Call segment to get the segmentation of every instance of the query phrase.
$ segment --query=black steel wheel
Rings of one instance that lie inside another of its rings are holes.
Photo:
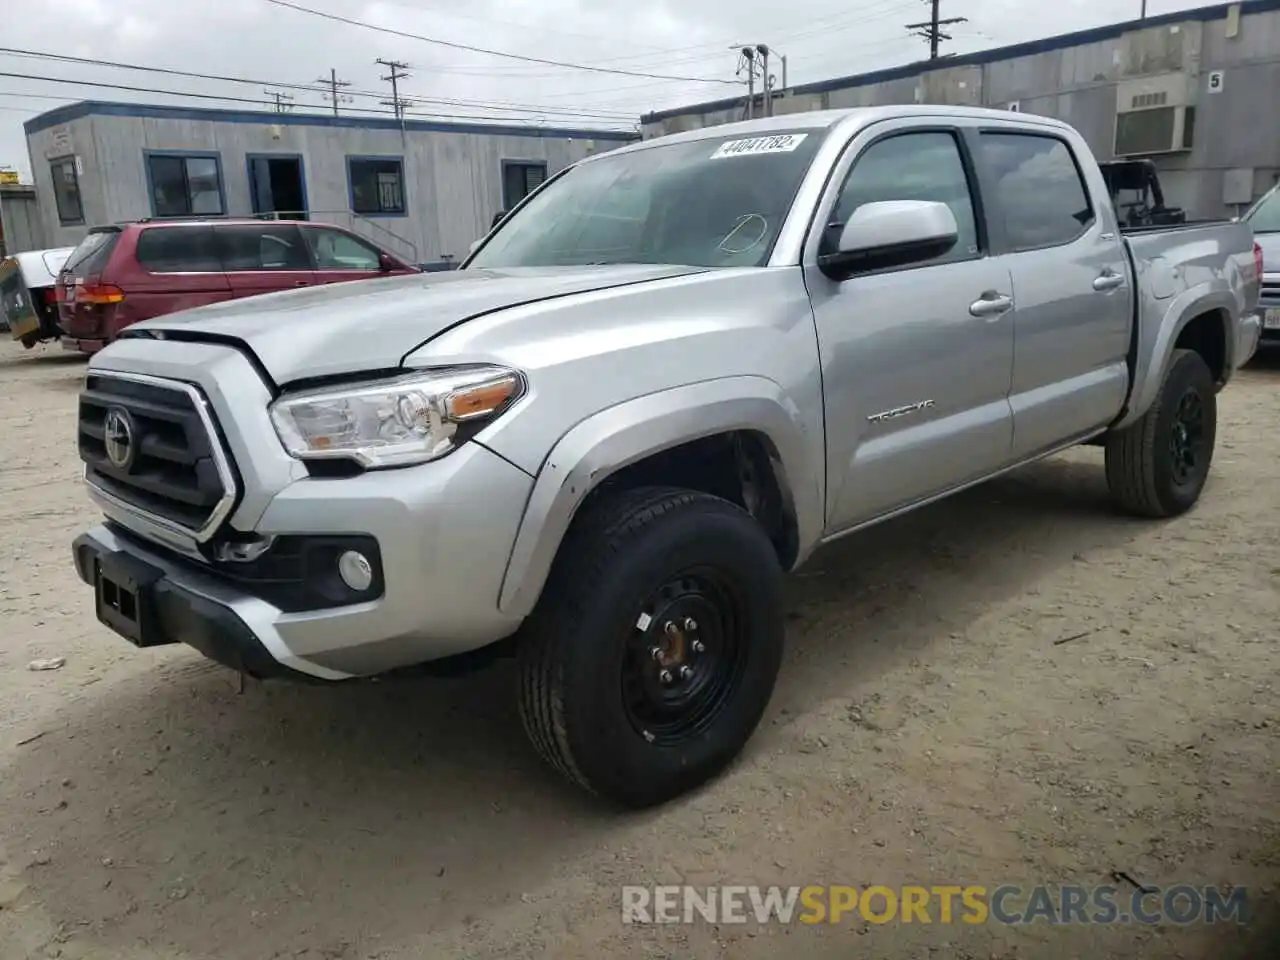
[[[670,746],[701,734],[711,725],[740,682],[746,659],[740,631],[745,605],[734,584],[718,570],[701,567],[672,577],[647,598],[636,618],[625,651],[621,677],[624,709],[635,730],[649,742]]]
[[[570,530],[539,603],[521,638],[521,710],[526,730],[541,756],[570,779],[606,799],[637,808],[667,801],[714,776],[738,755],[755,729],[771,695],[781,659],[784,631],[780,564],[770,539],[751,516],[732,503],[694,491],[647,487],[603,498],[589,505]]]

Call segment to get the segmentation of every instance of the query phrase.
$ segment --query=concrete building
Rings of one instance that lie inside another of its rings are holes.
[[[1168,204],[1184,207],[1191,218],[1236,215],[1280,178],[1280,0],[1247,0],[1128,22],[1003,48],[793,87],[775,94],[773,113],[903,103],[945,103],[1019,110],[1065,120],[1079,129],[1099,158],[1152,157],[1158,168]],[[747,111],[746,96],[645,115],[641,123],[645,138],[742,119]],[[758,95],[752,108],[759,116],[765,104]]]
[[[90,226],[149,217],[188,216],[302,215],[352,228],[395,254],[420,263],[462,259],[472,241],[485,233],[496,213],[508,208],[546,177],[578,159],[636,138],[634,134],[544,127],[260,112],[82,101],[27,120],[25,131],[47,243],[57,246],[78,243]]]

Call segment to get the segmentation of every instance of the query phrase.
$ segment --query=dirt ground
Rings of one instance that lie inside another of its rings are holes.
[[[710,786],[661,810],[626,816],[593,803],[543,769],[523,740],[506,665],[469,678],[327,687],[239,683],[183,646],[138,652],[94,621],[90,593],[74,578],[68,543],[96,514],[81,490],[72,428],[83,363],[52,350],[27,352],[0,346],[0,958],[415,960],[458,957],[839,958],[1280,957],[1275,908],[1280,899],[1280,357],[1262,357],[1222,396],[1218,454],[1210,484],[1197,510],[1169,524],[1132,521],[1109,512],[1098,449],[1059,457],[829,548],[793,579],[789,653],[770,712],[742,760]],[[1254,920],[1242,927],[985,925],[623,926],[620,915],[623,884],[1109,884],[1114,870],[1151,885],[1246,885]],[[32,672],[31,660],[65,656],[61,670]]]

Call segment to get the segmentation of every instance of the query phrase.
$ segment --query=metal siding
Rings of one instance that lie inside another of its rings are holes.
[[[824,96],[830,109],[913,103],[919,88],[922,102],[984,105],[1001,109],[1018,100],[1022,111],[1062,119],[1078,129],[1101,161],[1113,157],[1118,82],[1180,71],[1197,109],[1192,151],[1155,157],[1169,203],[1185,207],[1191,217],[1229,216],[1239,212],[1222,204],[1223,175],[1228,168],[1254,169],[1255,196],[1260,196],[1280,176],[1280,125],[1269,121],[1280,106],[1280,11],[1272,4],[1245,4],[1237,36],[1226,38],[1226,10],[1195,10],[1152,18],[1150,26],[1133,24],[1084,32],[1073,45],[1069,36],[1011,48],[1002,58],[998,50],[967,56],[932,69],[926,63],[796,88],[791,98]],[[676,115],[664,113],[643,118],[646,138],[730,120],[721,102]],[[1223,92],[1206,93],[1207,71],[1224,70]]]
[[[230,122],[206,119],[96,115],[67,122],[86,168],[80,186],[88,224],[133,220],[151,215],[143,150],[205,151],[219,155],[228,215],[248,216],[252,209],[246,157],[250,154],[294,154],[303,157],[308,206],[314,218],[353,228],[404,257],[410,253],[397,239],[411,243],[419,261],[464,257],[471,242],[485,232],[501,201],[501,159],[527,159],[547,162],[549,175],[590,154],[614,147],[615,141],[453,132],[291,124]],[[408,216],[360,218],[350,212],[347,156],[402,156]],[[57,128],[39,130],[28,135],[37,185],[46,225],[57,243],[78,243],[86,228],[59,228],[52,199],[52,184],[45,156]]]

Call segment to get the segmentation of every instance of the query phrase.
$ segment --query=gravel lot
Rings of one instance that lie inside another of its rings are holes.
[[[303,957],[312,960],[529,957],[838,958],[1275,957],[1280,878],[1280,494],[1280,358],[1261,357],[1223,396],[1216,468],[1199,508],[1171,524],[1135,522],[1108,512],[1098,450],[1084,448],[835,545],[793,580],[790,651],[769,715],[741,762],[711,786],[660,811],[628,816],[602,809],[543,770],[523,741],[505,665],[470,678],[322,688],[250,683],[240,694],[236,677],[181,646],[138,652],[100,626],[69,562],[69,540],[96,515],[81,491],[72,431],[81,360],[3,344],[0,362],[0,956],[127,960]],[[1255,920],[1248,927],[920,925],[623,927],[619,917],[622,884],[1104,884],[1115,870],[1149,884],[1246,884]],[[61,670],[31,672],[31,660],[65,656]]]

